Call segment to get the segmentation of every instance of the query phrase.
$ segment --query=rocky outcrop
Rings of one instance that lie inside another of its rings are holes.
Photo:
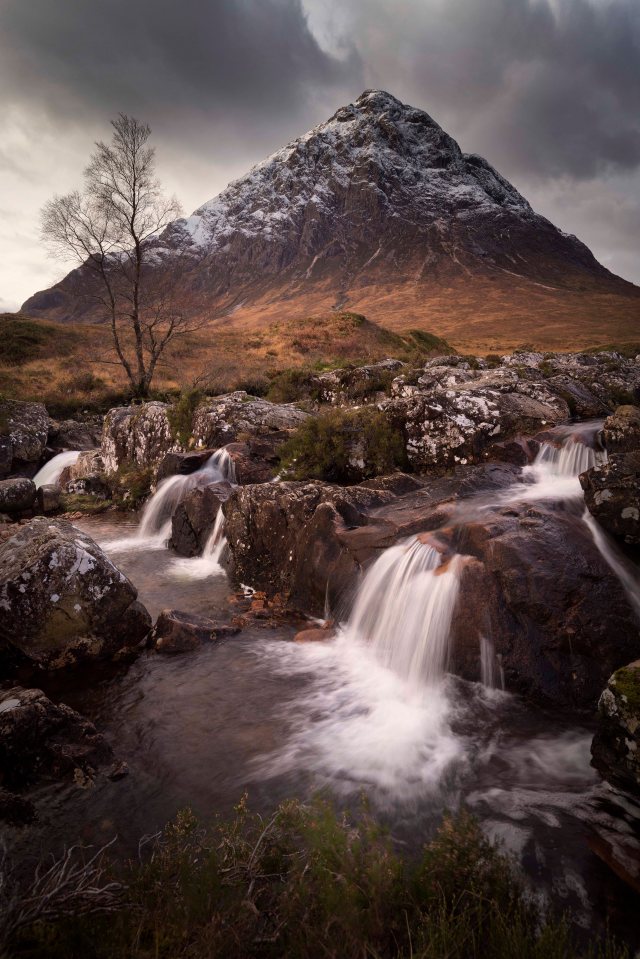
[[[0,661],[12,661],[16,655],[42,667],[54,669],[87,660],[118,657],[138,646],[150,631],[151,623],[147,610],[136,600],[137,590],[89,537],[64,520],[39,517],[22,526],[0,546]]]
[[[177,610],[163,610],[160,614],[153,630],[152,639],[157,652],[165,654],[175,654],[193,651],[203,645],[227,637],[235,635],[241,630],[236,626],[217,622],[211,619]]]
[[[634,406],[623,406],[605,420],[603,434],[609,460],[597,468],[590,469],[580,477],[587,507],[598,522],[606,531],[630,544],[640,544],[640,409]]]
[[[13,687],[0,692],[0,769],[4,796],[0,796],[0,817],[12,820],[33,818],[33,811],[18,794],[33,787],[51,781],[68,781],[85,787],[91,784],[99,770],[103,770],[113,778],[118,778],[126,772],[124,764],[115,764],[111,747],[91,722],[66,705],[53,703],[41,690]]]
[[[211,449],[207,449],[194,452],[172,451],[164,456],[158,467],[156,475],[156,482],[158,483],[171,476],[178,475],[189,475],[200,469],[216,450]]]
[[[62,489],[71,494],[87,494],[105,498],[109,495],[109,486],[106,475],[104,461],[99,450],[88,450],[81,453],[76,462],[65,468],[61,475],[59,482]]]
[[[514,437],[535,433],[546,427],[566,421],[569,417],[569,409],[565,400],[549,389],[540,373],[527,369],[520,371],[506,366],[491,370],[472,369],[469,363],[461,359],[454,365],[443,365],[438,359],[428,363],[423,372],[409,380],[401,376],[392,383],[392,397],[378,406],[404,434],[409,464],[419,473],[461,464],[480,462],[487,457],[487,450],[491,445]]]
[[[0,478],[13,473],[23,472],[32,475],[37,471],[46,446],[50,422],[46,409],[42,404],[7,400],[0,403]]]
[[[21,513],[30,509],[36,500],[36,487],[32,480],[25,478],[13,478],[0,481],[0,513],[5,513],[11,515]]]
[[[209,399],[195,410],[191,430],[198,447],[218,448],[239,439],[243,440],[251,436],[262,436],[266,434],[294,429],[304,421],[309,415],[292,404],[277,404],[251,396],[242,390]]]
[[[230,495],[232,488],[229,483],[221,482],[191,490],[177,506],[172,516],[172,531],[169,545],[180,555],[190,557],[201,554],[213,529],[221,503]]]
[[[56,452],[68,450],[92,450],[100,445],[102,432],[102,422],[100,417],[95,417],[90,420],[80,422],[72,419],[61,421],[50,420],[47,445],[50,449]]]
[[[335,370],[317,374],[309,379],[309,388],[311,397],[321,402],[338,405],[375,400],[388,391],[392,381],[407,364],[390,357],[377,363],[369,365]]]
[[[131,463],[143,468],[156,466],[168,452],[181,449],[181,445],[174,437],[168,418],[168,405],[160,402],[150,402],[137,406],[116,408],[109,411],[105,417],[102,434],[101,453],[106,473],[113,473],[124,463]]]
[[[598,707],[599,723],[592,745],[592,763],[607,781],[640,794],[640,659],[617,670],[610,678],[600,698]]]

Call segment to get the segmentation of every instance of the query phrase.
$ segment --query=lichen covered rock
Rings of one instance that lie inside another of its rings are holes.
[[[45,668],[56,668],[91,659],[116,657],[138,646],[149,632],[151,624],[147,610],[136,600],[137,590],[114,565],[91,538],[64,520],[39,517],[22,526],[0,546],[0,660],[11,661],[16,654]]]
[[[615,413],[604,421],[603,435],[608,454],[608,461],[596,468],[592,468],[581,475],[580,481],[585,494],[585,502],[588,509],[606,531],[630,544],[640,544],[640,408],[626,405],[617,409]]]
[[[23,512],[31,508],[35,502],[36,496],[36,487],[32,480],[20,477],[18,478],[12,478],[0,481],[0,513],[14,514]]]
[[[640,659],[617,670],[610,678],[600,698],[598,709],[599,715],[599,727],[592,745],[592,763],[608,781],[640,794]]]
[[[277,404],[251,396],[242,390],[231,393],[209,399],[197,408],[193,416],[192,430],[197,446],[218,448],[234,441],[241,437],[265,435],[269,433],[294,429],[310,415],[292,404]]]
[[[41,460],[46,446],[50,422],[46,409],[43,404],[9,400],[5,400],[0,405],[0,477],[23,470],[35,472]]]
[[[155,467],[168,452],[181,449],[181,445],[174,437],[168,417],[168,404],[154,401],[137,406],[114,408],[107,413],[103,427],[101,449],[101,453],[106,473],[112,473],[125,463],[135,464],[141,467]]]

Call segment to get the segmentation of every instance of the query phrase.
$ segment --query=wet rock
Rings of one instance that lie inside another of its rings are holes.
[[[195,452],[190,452],[174,451],[166,454],[159,465],[156,476],[156,482],[158,483],[164,479],[176,475],[189,475],[199,470],[215,451],[212,449],[208,449]]]
[[[36,499],[36,487],[32,480],[25,478],[13,478],[0,481],[0,512],[12,515],[20,513],[30,509],[33,506]]]
[[[0,545],[0,659],[7,661],[16,651],[28,660],[45,668],[58,668],[86,660],[118,657],[138,646],[150,631],[151,623],[148,613],[136,599],[137,590],[89,537],[64,520],[39,517],[19,527],[16,533]]]
[[[49,513],[54,512],[60,508],[60,491],[58,487],[54,485],[43,485],[38,488],[37,493],[37,499],[39,510],[44,513]]]
[[[209,399],[195,410],[193,419],[192,432],[198,447],[218,448],[234,441],[250,436],[260,436],[275,432],[291,430],[300,425],[309,415],[292,404],[277,404],[251,396],[243,391],[238,391]]]
[[[277,432],[248,438],[242,443],[236,442],[228,444],[226,448],[234,463],[235,475],[237,483],[244,485],[256,483],[269,482],[279,473],[281,447],[290,435],[287,431],[282,430]]]
[[[335,638],[336,632],[335,627],[325,625],[299,631],[294,637],[294,642],[302,644],[327,641]]]
[[[92,784],[97,771],[113,765],[113,753],[111,747],[90,721],[66,705],[53,703],[41,690],[14,687],[0,692],[0,766],[3,788],[0,792],[0,818],[32,818],[32,809],[20,796],[15,794],[48,781],[69,781],[85,786]]]
[[[136,464],[140,467],[155,467],[169,452],[182,449],[180,443],[174,438],[168,417],[168,404],[154,401],[136,406],[115,408],[109,411],[105,417],[102,434],[101,453],[106,473],[113,473],[124,463]]]
[[[235,635],[240,631],[237,626],[219,623],[211,619],[177,610],[170,609],[161,612],[156,623],[152,634],[152,638],[155,648],[159,653],[170,654],[175,654],[193,651],[202,645],[227,637]]]
[[[492,643],[504,671],[507,689],[566,705],[583,708],[594,708],[607,677],[618,667],[640,653],[640,634],[633,608],[621,584],[600,553],[579,513],[540,504],[530,507],[525,504],[488,514],[486,520],[469,522],[457,528],[441,530],[437,535],[456,551],[469,557],[463,569],[458,601],[451,628],[452,670],[470,681],[480,679],[480,647],[483,637]]]
[[[60,477],[59,484],[62,489],[71,494],[88,494],[104,499],[110,495],[109,484],[106,476],[104,460],[99,450],[88,450],[81,453],[76,462],[65,468]]]
[[[633,406],[623,406],[605,420],[603,434],[608,454],[608,461],[599,467],[590,469],[580,476],[580,481],[584,491],[587,508],[606,531],[630,544],[640,544],[640,409]]]
[[[42,404],[7,400],[0,403],[0,477],[5,476],[12,472],[27,472],[31,475],[36,472],[46,447],[49,425],[49,419],[46,409]]]
[[[80,422],[72,419],[61,421],[50,421],[48,434],[47,445],[52,451],[59,452],[69,450],[92,450],[100,445],[102,432],[102,418],[95,417],[90,420]]]
[[[232,490],[232,486],[224,481],[190,491],[176,508],[172,516],[172,527],[170,545],[179,555],[189,557],[201,554],[213,529],[221,503],[228,498]]]
[[[609,679],[598,703],[599,726],[592,744],[592,763],[605,779],[612,783],[640,794],[640,659],[617,670]]]

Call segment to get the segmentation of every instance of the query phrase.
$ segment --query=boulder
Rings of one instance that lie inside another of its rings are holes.
[[[68,450],[91,450],[100,445],[102,432],[102,417],[94,417],[90,420],[80,422],[72,419],[63,421],[50,420],[47,443],[48,447],[57,453]]]
[[[53,512],[59,509],[61,504],[60,489],[54,485],[42,485],[37,490],[37,499],[39,510],[45,514]]]
[[[246,442],[241,443],[237,442],[228,444],[226,448],[234,463],[236,482],[241,485],[268,482],[275,478],[279,471],[280,465],[280,452],[282,446],[289,436],[288,431],[280,431],[273,433],[247,438]]]
[[[201,554],[213,529],[221,503],[230,495],[233,487],[229,483],[220,482],[191,490],[173,511],[171,537],[169,545],[180,555],[189,557]]]
[[[0,545],[0,659],[10,663],[16,654],[44,668],[56,668],[87,660],[118,657],[140,645],[150,631],[151,621],[146,609],[136,600],[137,591],[90,537],[73,527],[67,520],[39,517],[19,527],[16,533]]]
[[[104,461],[99,450],[82,451],[76,462],[65,468],[61,474],[59,482],[60,488],[71,494],[87,494],[96,496],[105,499],[111,494],[105,471]]]
[[[22,797],[15,794],[50,781],[69,781],[86,787],[92,782],[98,770],[106,768],[106,773],[116,779],[123,767],[113,765],[113,752],[108,743],[91,722],[66,705],[53,703],[41,690],[13,687],[0,692],[0,765],[3,788],[0,792],[0,818],[28,820],[34,816]]]
[[[154,401],[136,406],[115,408],[109,411],[105,417],[102,434],[101,453],[106,473],[113,473],[124,463],[135,464],[141,468],[157,466],[168,452],[181,449],[181,445],[174,437],[168,417],[168,404]]]
[[[193,416],[192,433],[198,447],[218,448],[239,439],[243,439],[249,436],[260,436],[270,433],[295,429],[310,415],[292,404],[276,404],[263,399],[253,397],[242,390],[209,399],[197,408]]]
[[[413,383],[401,377],[392,384],[393,397],[380,403],[379,407],[405,436],[408,461],[416,472],[431,472],[461,464],[480,462],[487,458],[489,447],[566,421],[570,414],[566,401],[547,387],[541,374],[534,370],[527,370],[526,374],[508,367],[486,370],[473,370],[466,363],[455,366],[428,365]]]
[[[6,476],[12,472],[25,472],[33,475],[37,470],[46,447],[49,427],[49,419],[46,408],[42,404],[7,400],[0,402],[0,476]]]
[[[171,476],[178,475],[189,475],[200,469],[216,450],[211,449],[194,452],[173,451],[165,455],[159,465],[156,476],[156,484]]]
[[[617,670],[609,679],[598,703],[598,728],[592,744],[592,763],[605,779],[614,784],[640,794],[640,659]]]
[[[193,651],[204,644],[237,634],[241,630],[236,626],[219,623],[209,618],[183,612],[178,610],[168,609],[161,612],[153,629],[152,638],[155,648],[159,653],[170,654],[175,654]]]
[[[319,401],[336,405],[372,401],[388,392],[392,380],[407,366],[403,362],[393,359],[386,359],[377,363],[360,367],[340,369],[318,374],[310,380],[310,386],[315,396]]]
[[[580,480],[584,492],[587,508],[606,531],[630,544],[640,544],[640,409],[633,406],[622,406],[604,422],[603,435],[608,454],[608,461],[597,468],[592,468],[581,475]]]
[[[0,481],[0,512],[12,515],[31,509],[36,499],[36,487],[32,480],[25,478],[13,478]]]

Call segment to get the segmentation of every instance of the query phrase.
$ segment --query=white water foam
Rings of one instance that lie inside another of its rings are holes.
[[[224,515],[220,506],[217,514],[214,526],[207,540],[201,555],[191,558],[175,559],[168,570],[169,574],[177,578],[192,580],[204,579],[214,575],[224,575],[224,570],[220,562],[221,557],[226,544],[226,539],[224,535]]]
[[[75,463],[78,459],[80,455],[80,451],[64,451],[53,457],[37,472],[33,479],[34,484],[37,488],[47,485],[57,485],[61,475],[65,468]]]

